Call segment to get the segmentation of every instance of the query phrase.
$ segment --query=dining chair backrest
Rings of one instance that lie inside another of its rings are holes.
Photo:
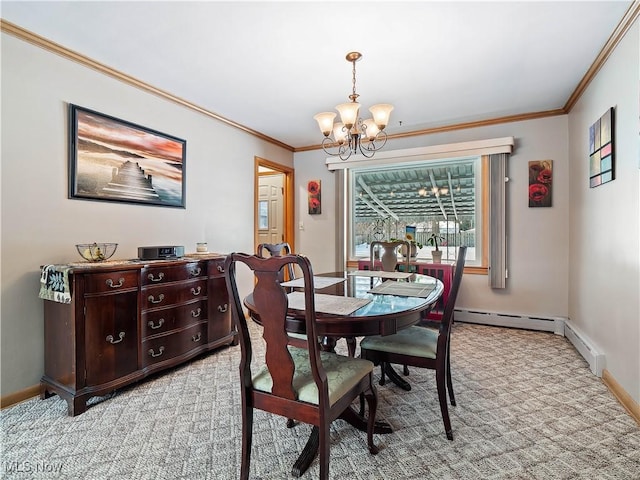
[[[256,280],[253,292],[253,302],[264,331],[263,336],[272,354],[264,359],[273,379],[275,394],[293,401],[296,396],[291,383],[294,367],[293,359],[286,353],[289,339],[284,327],[288,309],[287,290],[280,285],[279,276],[282,268],[292,263],[301,266],[305,285],[304,291],[305,303],[305,326],[308,334],[315,332],[315,315],[314,290],[311,264],[306,257],[295,255],[276,256],[264,258],[254,255],[235,253],[228,256],[229,267],[225,268],[228,287],[230,293],[235,320],[237,324],[241,349],[241,370],[249,369],[252,359],[252,352],[247,321],[242,311],[242,305],[235,280],[237,263],[243,263],[254,272]],[[317,360],[318,347],[316,342],[308,342],[310,358]],[[244,388],[250,387],[250,377],[243,379],[245,383]],[[316,365],[320,372],[322,365]],[[318,338],[315,334],[309,338]]]
[[[261,257],[265,257],[265,252],[268,252],[269,256],[273,257],[278,256],[288,255],[293,254],[290,245],[286,241],[281,243],[275,244],[263,243],[259,244],[256,250],[256,254]],[[295,272],[293,264],[289,263],[286,267],[287,274],[289,278],[285,280],[284,269],[280,273],[280,282],[287,280],[291,280],[295,278]]]
[[[441,325],[445,328],[447,333],[449,333],[453,321],[455,305],[464,270],[465,259],[466,259],[467,246],[460,246],[458,252],[452,283],[444,310]]]
[[[372,241],[370,245],[370,270],[376,270],[376,257],[379,257],[381,265],[381,270],[386,271],[395,271],[399,263],[404,264],[405,272],[409,272],[410,258],[410,245],[408,241],[396,240],[398,241]],[[398,253],[402,254],[402,262],[399,262]],[[402,252],[406,253],[405,256]]]

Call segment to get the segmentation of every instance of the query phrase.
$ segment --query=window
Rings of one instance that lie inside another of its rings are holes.
[[[467,224],[468,219],[461,221],[460,212],[454,224],[450,223],[448,213],[445,219],[429,220],[425,212],[412,218],[417,234],[417,222],[423,222],[422,228],[428,232],[443,229],[451,234],[469,237],[461,241],[473,242],[473,258],[466,263],[465,271],[472,273],[483,273],[489,275],[489,285],[493,288],[506,288],[507,269],[507,170],[509,157],[513,153],[515,142],[514,136],[437,145],[376,153],[374,158],[355,156],[343,161],[337,157],[326,158],[327,169],[336,173],[336,203],[345,207],[336,211],[336,243],[343,248],[337,249],[336,268],[341,268],[356,257],[356,238],[354,217],[356,213],[355,193],[357,179],[351,172],[398,170],[398,175],[405,174],[407,178],[399,178],[392,182],[387,182],[390,188],[394,186],[394,196],[398,190],[396,186],[408,183],[410,172],[425,168],[454,168],[457,163],[474,160],[474,194],[468,198],[474,198],[475,214],[473,226]],[[452,181],[449,190],[456,189],[458,178],[462,182],[463,175],[451,172]],[[375,201],[377,213],[382,219],[385,214],[393,218],[389,212]],[[433,188],[439,188],[438,179],[434,173],[435,184],[422,185],[416,188]],[[448,245],[454,252],[456,245],[462,245],[460,238],[454,238],[454,245]],[[400,217],[397,213],[399,226],[395,233],[402,234]],[[426,182],[424,173],[419,180]],[[431,176],[427,172],[426,176],[431,182]],[[392,231],[382,230],[383,235]],[[407,204],[417,203],[407,200]],[[404,172],[401,167],[408,167]],[[382,202],[391,212],[390,207]],[[453,257],[450,250],[448,257]],[[443,225],[439,222],[448,221]]]
[[[455,260],[458,247],[465,244],[469,247],[466,260],[468,266],[486,267],[483,263],[483,232],[486,208],[483,202],[484,181],[482,156],[390,164],[348,168],[348,186],[349,258],[354,259],[369,256],[369,243],[374,240],[405,239],[406,226],[415,227],[415,240],[418,244],[417,260],[430,260],[434,246],[428,244],[428,239],[433,235],[437,236],[443,260]]]

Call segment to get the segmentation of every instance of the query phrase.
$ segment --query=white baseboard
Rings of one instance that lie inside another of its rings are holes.
[[[455,321],[513,328],[517,328],[533,330],[548,331],[560,335],[564,335],[564,325],[565,319],[558,317],[537,317],[524,315],[472,310],[456,309],[454,313]]]
[[[565,336],[588,363],[593,374],[601,378],[606,364],[606,356],[598,350],[590,339],[585,334],[581,332],[567,319],[565,322]]]
[[[523,315],[473,310],[456,309],[454,313],[455,321],[494,326],[553,332],[566,337],[580,354],[588,363],[593,374],[601,378],[606,364],[606,356],[598,350],[589,338],[572,324],[568,319],[560,317],[535,317]]]

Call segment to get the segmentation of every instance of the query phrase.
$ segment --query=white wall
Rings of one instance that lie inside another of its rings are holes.
[[[2,151],[1,336],[2,396],[39,384],[43,371],[43,302],[38,297],[40,265],[80,260],[74,244],[108,240],[120,243],[114,258],[136,258],[138,246],[171,244],[184,245],[187,251],[194,251],[196,242],[207,241],[211,251],[253,251],[253,221],[254,155],[289,166],[293,165],[292,153],[186,108],[135,88],[6,34],[2,34]],[[68,199],[67,160],[68,124],[67,103],[73,103],[187,140],[186,181],[186,209],[179,209]]]
[[[567,317],[606,358],[606,369],[636,403],[640,403],[640,113],[640,31],[637,20],[569,115],[390,141],[384,150],[399,149],[511,136],[516,137],[516,147],[509,164],[508,252],[509,276],[506,290],[493,290],[488,287],[486,275],[465,275],[457,307],[536,316]],[[334,174],[326,169],[324,152],[295,153],[297,192],[297,222],[303,221],[305,229],[297,231],[296,245],[299,251],[308,255],[317,271],[334,270],[335,208]],[[616,106],[616,180],[594,189],[588,188],[588,127],[611,106]],[[529,208],[527,198],[527,161],[549,159],[554,160],[553,208]],[[307,215],[305,182],[315,178],[323,180],[323,214]]]
[[[563,317],[568,316],[567,291],[568,265],[568,220],[569,216],[567,122],[566,115],[549,118],[391,141],[385,146],[385,151],[416,147],[512,136],[516,139],[515,150],[509,161],[509,182],[507,186],[509,198],[508,220],[509,250],[508,254],[509,276],[506,290],[489,289],[487,275],[465,275],[457,304],[459,308],[483,310],[525,315]],[[304,222],[304,230],[297,230],[296,246],[299,251],[309,256],[316,271],[329,271],[334,269],[335,205],[335,174],[328,171],[325,165],[326,155],[322,151],[295,153],[297,222]],[[550,159],[554,161],[553,206],[549,208],[528,208],[528,161]],[[308,215],[306,208],[306,183],[311,179],[322,179],[322,215]]]
[[[640,243],[640,197],[639,86],[640,28],[637,20],[573,109],[569,117],[569,156],[572,175],[570,179],[571,210],[569,238],[570,242],[569,315],[572,322],[592,339],[606,355],[606,368],[633,398],[635,402],[640,403]],[[591,189],[588,180],[588,129],[609,107],[615,107],[615,159],[616,179],[604,185]]]

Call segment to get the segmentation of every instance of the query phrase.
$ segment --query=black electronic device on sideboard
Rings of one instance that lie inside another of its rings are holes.
[[[180,258],[184,256],[184,246],[144,246],[142,247],[138,247],[138,258],[141,260],[151,260],[174,259]]]

